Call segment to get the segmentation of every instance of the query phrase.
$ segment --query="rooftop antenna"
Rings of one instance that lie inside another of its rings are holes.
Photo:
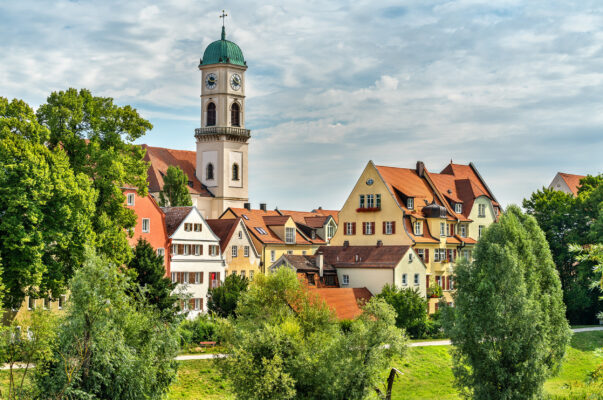
[[[222,15],[221,13],[220,17],[222,20],[223,24],[222,29],[221,40],[225,40],[225,17],[229,15],[225,13],[225,10],[222,10]]]

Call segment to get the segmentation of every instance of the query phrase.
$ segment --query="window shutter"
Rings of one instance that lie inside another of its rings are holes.
[[[203,283],[203,277],[204,273],[202,272],[200,272],[200,283]]]
[[[456,260],[457,256],[457,251],[455,248],[453,251],[453,259]]]
[[[446,287],[447,285],[447,290],[450,290],[450,283],[451,277],[449,276],[445,279],[447,279],[447,283]]]
[[[430,285],[430,276],[428,275],[426,275],[426,288],[428,289]]]
[[[362,225],[362,233],[365,234],[366,234],[366,222],[363,222]]]
[[[199,245],[199,255],[203,255],[203,250],[204,246],[203,245]]]
[[[356,233],[356,223],[354,222],[352,222],[352,234],[355,235]]]
[[[391,222],[392,226],[392,234],[395,234],[396,232],[396,222],[394,221]]]
[[[426,263],[429,262],[429,249],[425,249],[425,261]]]
[[[195,273],[193,272],[189,272],[189,283],[193,284],[194,282],[195,284]]]
[[[386,232],[386,224],[385,220],[382,224],[382,225],[383,232],[381,233],[385,234]]]
[[[203,298],[200,298],[200,310],[203,310],[203,306],[204,300]]]
[[[195,300],[191,298],[189,301],[189,310],[194,310],[195,306]]]

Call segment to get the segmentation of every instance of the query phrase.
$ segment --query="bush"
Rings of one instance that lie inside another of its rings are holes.
[[[382,298],[393,307],[397,314],[396,319],[396,325],[398,328],[405,329],[408,334],[413,338],[418,338],[424,336],[426,331],[427,315],[427,302],[417,289],[411,288],[403,289],[395,286],[387,284],[383,288],[381,292],[377,297]]]
[[[180,325],[178,330],[180,337],[181,344],[182,346],[194,344],[198,344],[202,341],[215,341],[215,332],[216,322],[214,318],[206,314],[201,314],[192,320],[185,319]]]

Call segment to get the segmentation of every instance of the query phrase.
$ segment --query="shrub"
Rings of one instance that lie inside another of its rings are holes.
[[[180,337],[181,344],[182,346],[194,344],[198,344],[203,341],[215,341],[215,335],[216,321],[209,315],[205,314],[201,314],[191,321],[187,319],[181,322],[178,330]]]

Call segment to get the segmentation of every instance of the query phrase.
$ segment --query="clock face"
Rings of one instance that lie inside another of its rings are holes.
[[[240,75],[238,74],[233,74],[231,77],[230,83],[233,90],[238,90],[240,89],[242,80]]]
[[[206,76],[205,84],[208,89],[213,89],[216,87],[217,83],[217,78],[215,74],[211,73]]]

